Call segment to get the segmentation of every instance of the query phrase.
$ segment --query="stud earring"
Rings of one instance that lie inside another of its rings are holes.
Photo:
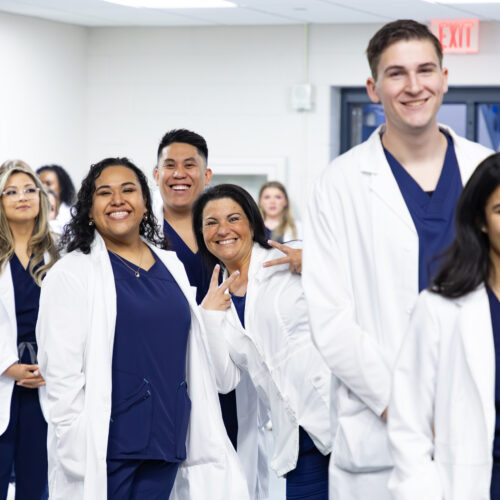
[[[88,223],[89,226],[93,226],[94,224],[94,222],[91,218]]]

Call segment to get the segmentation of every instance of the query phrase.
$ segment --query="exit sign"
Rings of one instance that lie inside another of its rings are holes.
[[[453,19],[451,20],[432,20],[430,24],[430,28],[433,33],[439,40],[442,46],[444,53],[477,53],[479,49],[479,19]]]

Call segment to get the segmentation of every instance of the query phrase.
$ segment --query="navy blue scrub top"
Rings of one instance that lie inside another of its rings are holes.
[[[243,327],[244,328],[245,328],[245,324],[244,317],[246,301],[246,294],[243,296],[239,296],[231,294],[231,298],[233,303],[235,307],[240,321]]]
[[[17,326],[17,341],[20,357],[19,362],[29,364],[36,364],[36,354],[37,350],[35,330],[38,315],[40,294],[40,288],[34,281],[29,271],[29,265],[25,270],[16,254],[14,253],[10,261],[10,267],[14,290],[15,305]],[[43,265],[42,261],[37,267]]]
[[[191,407],[185,380],[186,353],[191,320],[189,305],[183,293],[167,268],[158,258],[152,267],[147,271],[140,269],[140,277],[136,278],[133,271],[109,251],[113,271],[117,297],[117,311],[112,363],[112,403],[107,459],[156,459],[171,462],[180,462],[186,458],[185,442]],[[125,261],[133,270],[138,267]]]
[[[419,291],[426,289],[441,264],[439,257],[442,253],[452,243],[454,236],[454,217],[456,205],[462,190],[462,182],[451,136],[441,131],[446,136],[448,144],[442,170],[435,191],[427,194],[396,159],[384,148],[385,155],[393,173],[414,223],[419,239]]]
[[[210,281],[211,271],[207,270],[199,252],[193,253],[191,250],[168,222],[164,218],[164,234],[168,237],[177,256],[184,266],[191,286],[197,287],[196,300],[199,305],[208,291]]]

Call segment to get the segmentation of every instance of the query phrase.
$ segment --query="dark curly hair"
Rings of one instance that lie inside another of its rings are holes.
[[[58,179],[59,186],[60,192],[60,202],[64,203],[69,206],[73,204],[75,200],[75,193],[76,193],[74,185],[69,175],[64,168],[58,165],[54,164],[44,165],[36,170],[37,175],[45,171],[51,171],[55,173]]]
[[[253,241],[257,243],[262,247],[267,249],[272,248],[268,243],[268,238],[263,219],[260,210],[251,195],[244,189],[239,186],[231,184],[221,184],[207,189],[197,198],[192,208],[193,220],[193,229],[200,254],[208,269],[212,269],[217,263],[224,267],[223,263],[209,251],[204,241],[202,225],[203,211],[206,206],[210,201],[224,198],[228,198],[239,204],[243,210],[249,222],[250,227],[253,232]]]
[[[141,220],[139,234],[144,237],[151,243],[163,249],[169,249],[168,238],[160,236],[156,218],[153,213],[151,194],[144,173],[126,157],[118,158],[107,158],[97,163],[92,165],[80,188],[75,205],[71,208],[72,216],[71,221],[65,226],[64,233],[59,242],[60,249],[68,252],[79,250],[86,254],[90,253],[91,245],[94,239],[96,230],[95,225],[89,225],[90,219],[89,215],[93,202],[93,195],[95,191],[95,182],[105,168],[112,166],[122,166],[128,168],[134,172],[140,184],[147,211],[145,218]]]

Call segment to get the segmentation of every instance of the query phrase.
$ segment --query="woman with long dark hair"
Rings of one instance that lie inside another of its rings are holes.
[[[70,209],[75,201],[75,188],[70,176],[62,166],[54,164],[45,165],[37,169],[37,173],[46,189],[54,191],[59,201],[59,205],[57,217],[50,221],[51,230],[56,234],[62,234],[64,230],[64,226],[70,221],[71,217]]]
[[[10,476],[14,467],[16,481],[16,500],[39,500],[48,498],[47,483],[47,426],[42,413],[39,397],[42,393],[45,382],[38,369],[35,330],[39,305],[40,287],[47,272],[59,257],[49,230],[49,204],[47,196],[39,179],[27,164],[19,160],[12,160],[4,163],[0,168],[0,400],[0,498],[6,498]]]
[[[495,154],[483,161],[471,176],[460,197],[456,211],[456,236],[430,289],[421,294],[414,309],[409,328],[394,372],[393,393],[389,408],[388,428],[395,468],[389,484],[395,499],[483,500],[500,498],[500,364],[500,154]]]
[[[107,158],[92,166],[81,186],[72,218],[61,241],[67,253],[53,269],[43,285],[37,331],[41,372],[47,380],[49,439],[49,484],[51,500],[107,498],[111,500],[174,499],[211,498],[219,500],[246,499],[248,494],[245,481],[223,425],[216,387],[197,306],[183,266],[173,252],[166,251],[166,242],[159,236],[146,179],[142,171],[126,158]]]
[[[330,372],[312,342],[306,304],[299,275],[288,272],[287,264],[268,268],[263,267],[264,262],[277,257],[279,251],[269,247],[265,226],[257,205],[249,194],[238,185],[222,184],[204,191],[193,206],[193,228],[199,250],[210,268],[214,270],[209,290],[201,306],[207,326],[208,340],[216,371],[220,392],[228,392],[238,385],[242,373],[248,374],[271,415],[275,445],[271,466],[279,476],[287,475],[287,499],[323,500],[328,498],[328,468],[332,439],[329,411],[330,391]],[[220,266],[228,278],[221,287],[217,284]]]

